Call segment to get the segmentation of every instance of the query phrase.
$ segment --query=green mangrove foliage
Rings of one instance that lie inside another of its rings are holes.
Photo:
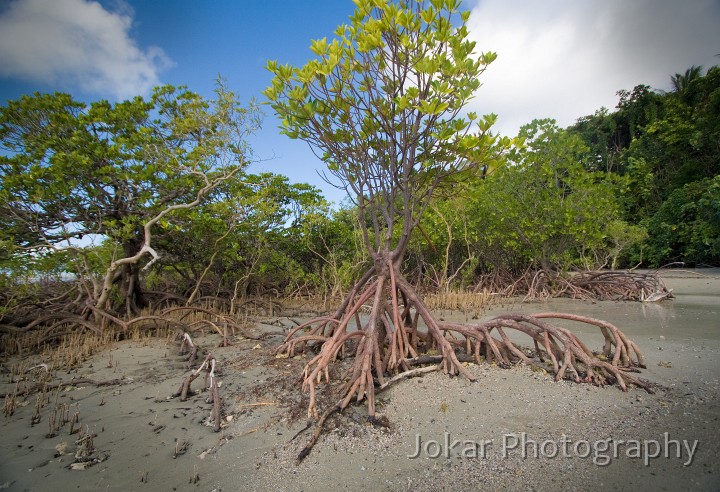
[[[256,104],[240,105],[234,94],[220,83],[215,98],[209,100],[180,87],[157,87],[150,98],[85,104],[66,94],[33,94],[0,107],[0,272],[2,288],[25,296],[40,288],[39,278],[77,279],[93,307],[119,312],[136,312],[149,304],[152,291],[172,292],[187,302],[209,297],[235,298],[264,293],[341,295],[370,264],[370,252],[396,248],[406,251],[401,269],[413,284],[431,289],[476,288],[494,274],[510,278],[538,269],[655,267],[680,260],[692,265],[720,265],[720,68],[693,67],[672,77],[672,91],[662,93],[642,84],[620,94],[614,111],[603,108],[564,130],[551,120],[537,120],[523,127],[512,151],[490,155],[484,149],[498,139],[488,131],[494,117],[461,116],[461,106],[477,87],[477,77],[495,57],[488,52],[470,65],[459,62],[472,48],[439,17],[427,46],[447,46],[437,56],[411,48],[422,39],[414,24],[426,21],[387,3],[385,13],[360,27],[342,26],[335,41],[317,40],[312,47],[318,59],[299,69],[269,63],[276,77],[267,95],[284,117],[284,133],[311,141],[325,152],[329,168],[356,200],[340,208],[329,205],[317,189],[274,174],[251,175],[246,172],[253,155],[249,140],[262,119]],[[397,49],[395,62],[376,48],[390,18],[403,29],[384,41]],[[413,114],[427,124],[415,139],[402,136],[412,129]],[[439,77],[425,86],[407,82],[413,77],[428,78],[432,73]],[[402,83],[390,76],[401,68],[407,80]],[[2,313],[12,310],[14,299],[6,298]],[[405,188],[417,190],[416,195],[402,195]],[[480,134],[468,131],[473,124],[480,126]],[[367,17],[360,8],[356,24]]]
[[[719,265],[720,259],[715,239],[718,235],[717,197],[714,184],[720,171],[720,67],[714,66],[703,75],[702,67],[694,67],[671,77],[672,90],[668,92],[653,91],[647,86],[638,86],[632,91],[619,91],[620,101],[614,113],[602,110],[580,120],[568,130],[577,134],[591,147],[590,154],[596,158],[594,167],[603,166],[606,170],[627,180],[627,193],[616,192],[622,204],[623,218],[626,222],[647,229],[647,238],[619,258],[622,264],[628,266],[642,262],[646,266],[657,266],[681,260],[692,265]]]
[[[240,174],[251,161],[251,153],[245,139],[259,127],[260,114],[256,105],[241,106],[232,93],[219,82],[215,100],[207,100],[183,88],[165,86],[156,88],[149,101],[139,97],[114,104],[102,100],[88,105],[61,93],[25,96],[0,109],[0,140],[4,153],[0,159],[0,238],[10,251],[5,261],[29,264],[49,255],[71,256],[75,264],[71,270],[90,283],[84,287],[95,309],[122,308],[133,313],[146,305],[140,280],[140,271],[161,257],[152,236],[167,228],[174,215],[200,205],[216,187]],[[107,241],[112,256],[99,275],[83,251],[84,241],[92,237]]]

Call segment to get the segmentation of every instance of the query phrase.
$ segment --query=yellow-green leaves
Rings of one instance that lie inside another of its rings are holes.
[[[322,56],[326,54],[328,46],[327,42],[327,38],[323,38],[319,40],[312,40],[310,50],[318,56]]]
[[[477,127],[477,114],[460,119],[462,109],[479,85],[478,77],[494,58],[494,53],[479,55],[474,53],[475,43],[468,39],[467,14],[459,14],[460,0],[354,0],[357,8],[349,23],[335,30],[336,39],[321,38],[311,42],[310,49],[315,57],[302,66],[291,69],[273,62],[267,65],[275,77],[266,93],[283,122],[282,132],[291,137],[303,139],[315,147],[337,176],[347,183],[363,183],[369,178],[356,175],[376,166],[386,167],[377,162],[389,159],[396,171],[405,166],[419,166],[427,176],[454,174],[469,157],[489,154],[496,141],[488,132],[493,120],[486,118]],[[395,176],[375,176],[371,179],[394,181]],[[436,179],[417,178],[417,183],[436,183]]]
[[[492,112],[491,114],[487,115],[481,120],[477,123],[479,128],[482,132],[488,132],[492,126],[496,123],[498,116]]]
[[[395,103],[399,111],[403,111],[412,106],[412,101],[408,96],[407,94],[404,95],[399,97],[395,99]]]
[[[303,85],[295,85],[288,93],[288,98],[293,101],[304,101],[308,94],[308,89]]]
[[[428,8],[420,12],[420,17],[425,24],[432,24],[437,14],[437,10],[436,10],[431,7]]]
[[[460,118],[459,118],[452,121],[453,132],[459,134],[463,133],[468,127],[469,127],[470,123],[464,119]]]
[[[436,99],[430,101],[426,100],[422,100],[417,107],[424,113],[428,115],[437,115],[441,113],[447,109],[449,105],[448,102],[444,102]]]
[[[384,44],[382,37],[383,32],[381,22],[378,20],[373,18],[369,18],[358,32],[355,41],[357,49],[360,53],[367,53],[382,48]]]
[[[440,63],[437,58],[432,57],[428,56],[416,60],[414,67],[419,73],[428,75],[436,73],[439,69]]]
[[[400,27],[404,29],[410,29],[413,24],[413,18],[411,14],[407,11],[403,9],[399,9],[395,16],[394,22]]]
[[[321,63],[317,61],[313,60],[307,64],[303,67],[295,70],[295,79],[302,83],[304,87],[311,84],[316,75],[320,72]],[[302,96],[290,96],[294,99],[298,99]],[[295,87],[296,90],[299,87]]]
[[[484,65],[488,65],[497,59],[497,53],[493,52],[486,52],[481,54],[480,58],[480,62]]]
[[[415,99],[419,97],[419,90],[418,88],[413,86],[414,87],[408,87],[405,92],[408,98]]]

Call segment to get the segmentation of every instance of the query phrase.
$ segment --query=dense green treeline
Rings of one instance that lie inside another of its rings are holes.
[[[606,171],[627,181],[627,191],[620,196],[622,219],[647,230],[647,240],[637,244],[625,258],[627,264],[642,263],[650,267],[681,260],[696,265],[717,265],[720,261],[720,196],[718,192],[720,169],[720,67],[715,66],[703,76],[701,67],[692,67],[682,74],[672,76],[673,90],[667,93],[652,91],[648,86],[638,86],[632,92],[620,91],[620,101],[615,112],[600,111],[581,120],[568,130],[581,136],[591,149],[591,155],[596,156],[593,168]]]
[[[463,282],[464,287],[499,281],[500,285],[529,271],[595,268],[659,267],[675,261],[698,266],[720,264],[720,67],[712,67],[704,76],[700,67],[694,67],[672,77],[673,91],[661,92],[644,85],[618,92],[619,102],[614,112],[604,108],[563,130],[552,120],[533,121],[519,131],[526,144],[506,154],[506,164],[484,178],[460,184],[451,196],[437,201],[423,221],[424,236],[417,236],[409,266],[420,272],[434,285],[445,288],[448,278]]]
[[[252,133],[260,126],[261,112],[255,104],[241,105],[233,94],[220,84],[215,99],[205,99],[182,88],[160,87],[151,97],[111,104],[103,100],[86,106],[66,94],[34,94],[0,108],[0,230],[2,282],[31,289],[37,278],[74,278],[95,307],[133,312],[153,304],[157,290],[191,301],[205,297],[236,300],[263,293],[339,295],[367,264],[352,205],[334,210],[316,188],[274,174],[250,175]],[[675,89],[666,93],[642,85],[620,93],[617,109],[602,109],[565,129],[548,119],[532,121],[519,131],[524,143],[505,153],[501,165],[473,177],[464,175],[433,201],[412,239],[403,267],[412,281],[431,289],[494,287],[530,271],[587,268],[655,267],[680,260],[692,265],[720,265],[720,66],[706,71],[695,66],[671,78]]]

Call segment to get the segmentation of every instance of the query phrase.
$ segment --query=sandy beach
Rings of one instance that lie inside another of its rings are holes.
[[[521,366],[505,369],[485,364],[468,364],[477,381],[449,377],[437,372],[399,382],[379,395],[379,412],[388,418],[389,427],[373,427],[366,422],[363,402],[328,420],[318,444],[301,464],[296,463],[297,454],[306,444],[313,429],[306,430],[307,395],[300,392],[299,377],[306,358],[276,358],[272,352],[282,337],[276,336],[260,340],[236,338],[230,347],[219,347],[216,333],[196,334],[195,343],[214,354],[219,364],[220,393],[223,400],[223,428],[216,434],[208,423],[211,410],[201,376],[192,383],[197,393],[184,401],[174,396],[189,371],[178,352],[179,343],[171,339],[123,340],[96,354],[70,372],[54,371],[52,383],[87,378],[47,393],[47,401],[35,419],[38,395],[18,396],[14,414],[0,420],[3,438],[0,447],[0,489],[16,491],[75,490],[86,491],[385,490],[720,490],[720,270],[667,273],[663,277],[677,298],[653,304],[560,300],[532,303],[509,301],[480,313],[480,320],[505,312],[563,311],[599,318],[615,324],[637,343],[648,361],[641,376],[659,385],[654,395],[633,387],[629,391],[554,380],[546,374]],[[70,417],[78,413],[77,423],[64,424],[49,438],[52,409],[64,409]],[[602,337],[590,328],[581,328],[581,337],[592,349],[600,349]],[[472,322],[472,313],[436,312],[440,318]],[[0,376],[2,394],[12,392],[15,386],[8,371]],[[254,333],[280,332],[281,326],[257,324]],[[82,453],[82,437],[92,436],[92,452]],[[87,383],[120,380],[123,384],[99,386]],[[2,361],[5,370],[18,361]]]

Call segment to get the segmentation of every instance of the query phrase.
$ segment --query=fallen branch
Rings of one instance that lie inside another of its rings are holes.
[[[328,417],[341,409],[342,400],[335,405],[326,410],[318,420],[315,429],[311,438],[299,454],[296,461],[299,464],[303,459],[309,455],[312,449],[321,435],[324,424]],[[422,367],[401,373],[388,380],[382,385],[375,390],[376,394],[380,393],[395,383],[404,379],[410,378],[437,371],[441,369],[441,364],[436,364],[438,365]],[[308,422],[308,425],[296,433],[290,441],[294,440],[297,436],[309,428],[312,424]],[[374,423],[377,419],[372,421],[372,416],[368,418]]]
[[[48,391],[60,388],[82,384],[87,384],[100,387],[105,386],[123,385],[131,382],[132,381],[124,378],[108,380],[96,380],[88,378],[77,378],[69,381],[65,381],[54,383],[37,383],[30,387],[23,388],[23,394],[30,394],[30,393],[43,390]],[[12,392],[0,394],[2,398],[14,394]]]
[[[312,436],[306,445],[299,454],[296,460],[296,464],[300,464],[310,453],[322,433],[323,426],[328,417],[341,409],[342,401],[340,401],[333,406],[328,408],[319,418]]]
[[[269,406],[278,404],[275,402],[256,402],[258,403],[253,403],[237,405],[237,408],[258,407],[256,406]]]

